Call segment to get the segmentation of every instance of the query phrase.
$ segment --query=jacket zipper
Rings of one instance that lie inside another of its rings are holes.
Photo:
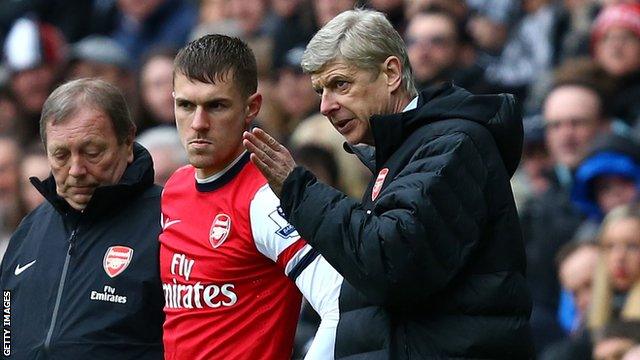
[[[53,311],[50,325],[47,334],[44,345],[44,350],[48,352],[50,348],[53,331],[55,327],[63,290],[66,278],[68,267],[73,250],[76,236],[77,234],[77,228],[72,231],[72,232],[69,238],[69,243],[64,265],[60,279],[58,288],[57,293],[56,300]]]

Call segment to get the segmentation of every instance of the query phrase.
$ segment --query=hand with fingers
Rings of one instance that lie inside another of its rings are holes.
[[[255,128],[250,131],[245,131],[243,135],[243,144],[246,149],[251,152],[250,160],[256,165],[266,178],[273,192],[279,197],[281,193],[284,181],[295,167],[296,163],[288,150],[271,136],[261,129]]]

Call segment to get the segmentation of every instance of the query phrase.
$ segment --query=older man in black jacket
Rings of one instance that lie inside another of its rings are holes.
[[[151,156],[142,146],[134,143],[135,126],[131,119],[124,97],[114,86],[97,79],[78,79],[60,86],[45,100],[40,123],[41,133],[52,172],[51,176],[43,181],[31,177],[32,183],[47,200],[26,216],[12,237],[0,269],[0,287],[3,292],[3,357],[14,359],[119,359],[153,360],[163,358],[162,332],[164,297],[160,280],[158,261],[160,224],[160,187],[153,184],[154,174]]]
[[[315,35],[307,47],[302,64],[322,98],[321,111],[348,142],[347,149],[360,157],[375,174],[361,202],[354,201],[338,191],[317,181],[311,173],[295,164],[286,149],[259,128],[245,134],[245,145],[252,153],[251,158],[266,176],[275,192],[281,197],[283,210],[292,224],[345,278],[340,295],[340,313],[335,354],[338,359],[496,358],[525,359],[533,356],[528,321],[531,304],[524,276],[525,259],[520,229],[509,181],[519,162],[522,143],[521,120],[511,95],[475,96],[450,84],[416,93],[403,42],[382,14],[365,10],[352,10],[337,16]]]

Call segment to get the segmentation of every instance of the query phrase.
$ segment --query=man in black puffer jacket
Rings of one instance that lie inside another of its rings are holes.
[[[81,79],[62,85],[52,93],[44,104],[41,120],[41,134],[53,174],[44,181],[31,177],[32,183],[47,200],[26,217],[12,236],[0,269],[0,287],[3,291],[4,317],[3,325],[4,339],[2,357],[13,359],[114,359],[159,360],[163,358],[162,332],[164,297],[159,275],[160,187],[153,184],[154,174],[151,156],[142,146],[134,143],[135,126],[131,120],[124,98],[116,88],[101,80]]]
[[[245,146],[253,153],[251,158],[266,176],[271,186],[281,199],[284,212],[303,237],[319,251],[345,278],[339,299],[340,313],[335,352],[336,359],[389,359],[476,358],[529,359],[533,354],[528,321],[531,303],[524,276],[525,260],[522,238],[509,180],[519,162],[522,144],[522,122],[511,95],[476,96],[449,84],[416,93],[402,41],[381,13],[355,9],[339,15],[318,32],[307,48],[301,65],[311,74],[313,85],[322,97],[321,111],[348,142],[347,148],[358,155],[375,174],[360,203],[319,181],[303,167],[296,167],[287,150],[260,129],[245,134]]]

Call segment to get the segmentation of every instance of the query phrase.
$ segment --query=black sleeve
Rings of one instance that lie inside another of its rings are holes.
[[[312,174],[298,166],[285,181],[282,194],[282,206],[290,221],[307,241],[318,250],[345,279],[375,303],[392,304],[420,301],[446,286],[465,265],[481,237],[487,212],[485,195],[483,191],[487,176],[487,169],[472,139],[465,134],[457,133],[441,136],[421,146],[406,167],[382,191],[373,211],[367,211],[357,202],[335,189],[316,181]]]

